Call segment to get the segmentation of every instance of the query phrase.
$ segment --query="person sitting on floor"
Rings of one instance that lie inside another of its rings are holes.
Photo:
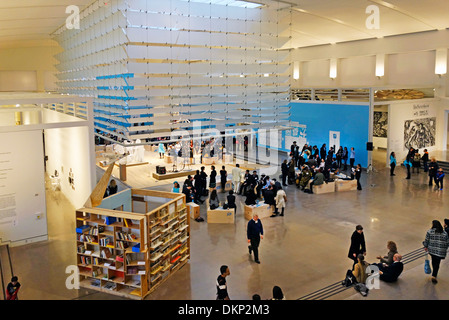
[[[391,265],[387,265],[382,263],[375,264],[379,268],[380,280],[387,282],[393,282],[397,281],[398,277],[399,277],[403,270],[402,256],[398,253],[396,253],[393,257],[393,262]]]

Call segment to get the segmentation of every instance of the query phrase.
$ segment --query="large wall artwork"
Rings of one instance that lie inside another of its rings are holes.
[[[436,116],[431,118],[427,118],[410,120],[406,120],[404,124],[404,145],[405,149],[409,149],[412,147],[416,149],[420,149],[435,146],[436,132]]]
[[[380,137],[385,138],[387,137],[388,123],[388,112],[386,112],[374,111],[373,119],[373,136],[376,137]]]

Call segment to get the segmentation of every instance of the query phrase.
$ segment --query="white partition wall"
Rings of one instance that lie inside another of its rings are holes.
[[[57,192],[62,192],[75,208],[82,206],[88,198],[96,184],[95,157],[93,119],[91,111],[92,99],[63,95],[20,93],[1,93],[0,99],[0,242],[8,242],[14,246],[48,239],[47,224],[46,187],[46,174],[48,178],[48,187]],[[65,212],[61,210],[60,215],[65,216]],[[58,176],[53,178],[56,169]]]
[[[289,124],[290,54],[288,50],[278,51],[290,38],[278,36],[291,26],[278,21],[291,13],[287,10],[279,11],[276,4],[269,6],[248,5],[244,7],[216,4],[212,1],[158,0],[115,0],[106,2],[96,1],[81,13],[80,29],[67,29],[64,25],[54,35],[64,51],[55,57],[61,62],[57,65],[59,92],[94,97],[95,125],[98,133],[120,142],[125,140],[146,139],[163,136],[170,136],[172,129],[191,129],[190,122],[199,121],[202,129],[215,128],[219,130],[271,128]]]

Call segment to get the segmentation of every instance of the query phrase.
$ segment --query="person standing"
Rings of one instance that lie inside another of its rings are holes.
[[[206,196],[207,194],[207,176],[208,176],[205,171],[205,167],[203,165],[201,168],[200,177],[201,181],[201,185],[202,189],[200,193],[201,196]]]
[[[293,156],[294,156],[295,150],[296,150],[297,142],[295,141],[294,140],[292,146],[291,144],[291,148],[290,155]]]
[[[216,179],[217,173],[215,169],[215,166],[211,166],[211,170],[209,182],[209,187],[212,188],[216,188]]]
[[[404,161],[404,166],[406,167],[407,171],[407,175],[405,179],[410,179],[410,174],[411,176],[410,169],[412,165],[412,163],[409,157],[407,157]]]
[[[291,159],[289,164],[288,167],[288,184],[293,184],[295,179],[295,164],[293,159]]]
[[[285,159],[281,165],[282,183],[283,186],[287,186],[287,180],[289,173],[288,165],[287,163],[287,159]]]
[[[439,168],[439,166],[434,157],[432,157],[428,167],[429,181],[429,186],[432,186],[434,181],[436,177],[436,174]]]
[[[173,184],[172,192],[175,193],[180,193],[180,186],[178,182],[176,180]]]
[[[423,162],[423,166],[424,172],[428,172],[428,167],[429,155],[427,149],[424,149],[423,154],[421,159]]]
[[[163,159],[165,154],[165,150],[164,145],[163,143],[159,143],[158,148],[158,152],[160,156],[160,159]]]
[[[366,256],[366,246],[365,239],[363,231],[363,227],[361,225],[357,225],[356,228],[351,237],[351,242],[348,254],[348,258],[349,258],[354,261],[353,262],[353,268],[356,263],[358,263],[358,259],[357,258],[359,254]]]
[[[320,158],[322,159],[326,159],[327,152],[326,145],[327,144],[323,144],[321,148],[320,149]]]
[[[17,276],[13,276],[11,279],[11,282],[7,285],[6,294],[6,300],[18,300],[18,293],[21,286],[22,285],[18,282],[18,278]]]
[[[241,170],[239,164],[235,164],[237,165],[232,169],[232,178],[234,190],[234,193],[238,193],[239,189],[240,189],[241,175]]]
[[[428,230],[426,234],[425,239],[423,242],[424,250],[430,254],[432,263],[432,276],[431,280],[434,284],[438,283],[437,278],[441,260],[445,259],[449,245],[449,239],[448,235],[444,230],[441,224],[438,220],[433,220],[431,229]]]
[[[257,214],[254,214],[252,219],[248,222],[247,229],[247,240],[250,245],[248,247],[250,256],[254,251],[254,261],[259,264],[260,264],[259,257],[259,250],[260,240],[263,239],[263,226],[261,220],[259,219]]]
[[[347,169],[347,161],[349,156],[347,148],[348,147],[344,147],[342,155],[342,159],[344,164],[344,169],[342,170],[346,171]]]
[[[390,176],[395,176],[394,172],[397,162],[396,157],[394,152],[391,152],[390,157]]]
[[[284,210],[286,205],[287,199],[285,191],[281,187],[277,192],[275,198],[275,212],[269,217],[276,217],[277,215],[284,216]],[[281,212],[279,215],[279,210],[281,210]]]
[[[216,300],[230,300],[229,295],[227,290],[227,286],[226,277],[230,275],[230,271],[228,266],[224,265],[223,264],[220,268],[220,274],[217,279],[216,281],[217,295]]]
[[[222,191],[223,193],[225,192],[225,188],[227,180],[227,172],[224,165],[223,167],[222,165],[222,169],[220,171],[220,179]]]
[[[341,169],[343,156],[343,148],[344,147],[340,146],[336,153],[336,157],[338,168]]]
[[[362,187],[360,182],[362,169],[360,164],[358,164],[355,171],[355,177],[357,181],[357,188],[358,190],[362,190]]]
[[[435,177],[435,181],[437,189],[439,188],[441,192],[442,189],[443,191],[443,181],[445,174],[443,171],[443,168],[440,167],[437,172],[436,176]]]
[[[419,174],[419,170],[421,166],[421,157],[418,148],[414,154],[412,161],[412,170],[413,174],[415,172],[415,168],[417,169],[417,173]]]
[[[350,152],[350,157],[349,155],[350,162],[350,166],[351,168],[354,167],[355,159],[355,151],[354,147],[351,147]]]

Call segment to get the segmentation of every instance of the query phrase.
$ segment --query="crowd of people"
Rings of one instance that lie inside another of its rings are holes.
[[[403,163],[405,168],[406,168],[407,174],[405,179],[411,179],[411,175],[416,172],[419,175],[421,167],[424,173],[428,174],[429,178],[428,185],[432,187],[435,182],[435,189],[442,191],[443,189],[443,183],[445,175],[443,168],[440,167],[435,157],[429,157],[429,153],[427,149],[423,149],[423,154],[420,153],[418,149],[411,147],[408,152],[405,158]],[[395,152],[391,152],[390,157],[390,176],[395,176],[394,172],[397,165],[397,161]]]
[[[359,191],[362,189],[360,184],[361,168],[360,164],[355,165],[355,153],[354,148],[341,147],[336,151],[331,147],[328,151],[325,144],[319,149],[315,146],[303,145],[302,150],[294,143],[289,154],[289,159],[284,160],[281,165],[281,179],[272,178],[264,174],[259,175],[256,170],[252,171],[241,169],[239,163],[231,170],[233,187],[229,192],[224,203],[220,204],[216,187],[220,184],[223,194],[228,180],[228,172],[224,165],[218,173],[213,165],[208,176],[204,166],[193,175],[186,179],[181,191],[186,194],[187,201],[193,201],[199,204],[205,203],[200,197],[208,196],[210,189],[209,204],[211,210],[226,205],[236,210],[235,195],[241,195],[245,197],[244,204],[249,205],[255,205],[261,200],[274,207],[271,217],[284,216],[287,197],[283,187],[294,184],[301,190],[313,193],[313,186],[332,181],[332,177],[349,180],[356,179]],[[375,256],[378,261],[369,263],[366,259],[366,245],[362,226],[358,225],[351,238],[351,243],[348,256],[352,261],[352,267],[347,273],[346,282],[349,278],[352,284],[364,284],[374,270],[377,270],[380,280],[387,282],[395,282],[403,272],[404,266],[401,255],[394,241],[388,241],[386,246],[387,250],[386,254]],[[438,221],[434,220],[423,242],[424,249],[429,253],[432,263],[432,270],[431,281],[437,284],[437,276],[441,260],[445,258],[449,243],[449,220],[445,219],[444,229]],[[444,174],[443,170],[439,168],[435,158],[430,158],[426,149],[421,156],[418,150],[411,148],[404,163],[408,171],[408,180],[413,172],[419,174],[422,162],[424,172],[429,173],[429,187],[434,183],[442,191]],[[258,247],[263,236],[263,228],[262,221],[255,215],[248,223],[247,229],[248,249],[250,255],[254,255],[254,261],[260,264]],[[228,266],[222,266],[220,275],[217,280],[217,299],[222,300],[230,299],[227,292],[226,277],[230,274]],[[394,152],[390,156],[390,175],[393,176],[397,164]],[[273,299],[285,299],[281,289],[277,285],[273,289]],[[258,300],[261,296],[254,294],[253,299]],[[179,188],[177,181],[174,187]],[[207,178],[210,179],[207,187]]]
[[[311,146],[306,144],[300,149],[295,140],[290,149],[289,160],[284,160],[281,166],[282,177],[283,185],[294,184],[304,192],[313,193],[313,186],[315,186],[330,182],[335,178],[346,180],[357,180],[357,190],[363,190],[360,181],[362,169],[360,164],[355,165],[355,150],[352,146],[349,151],[347,147],[340,146],[336,152],[332,146],[327,150],[326,144],[323,144],[319,150],[317,146]]]

